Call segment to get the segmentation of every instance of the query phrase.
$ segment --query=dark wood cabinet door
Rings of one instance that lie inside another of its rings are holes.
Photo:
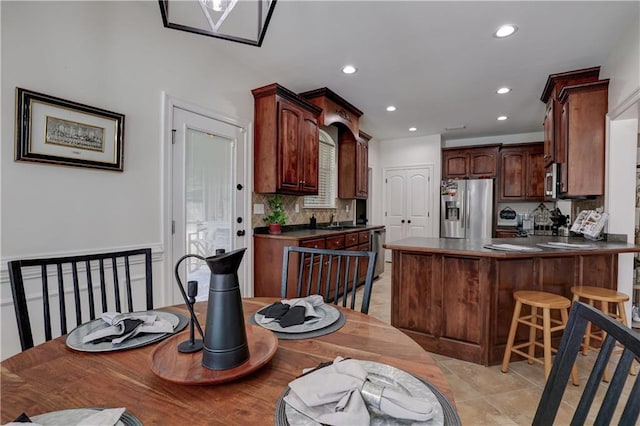
[[[302,111],[290,103],[285,101],[280,101],[278,106],[279,128],[279,157],[280,161],[279,170],[279,189],[292,190],[297,190],[301,184],[302,180],[299,165],[299,160],[301,156],[300,127],[302,120]]]
[[[501,162],[501,170],[499,182],[499,201],[544,201],[544,186],[545,172],[544,161],[544,148],[543,143],[532,143],[530,144],[520,144],[502,149],[500,154]]]
[[[501,156],[500,198],[501,201],[523,200],[525,197],[525,178],[526,154],[523,150],[507,148],[502,151]]]
[[[469,176],[469,153],[465,150],[457,150],[455,151],[443,151],[443,159],[442,163],[443,171],[443,178],[457,179],[468,178]]]
[[[544,195],[545,163],[543,147],[533,147],[527,154],[526,165],[527,169],[526,176],[525,196],[528,201],[544,201]]]
[[[355,180],[356,178],[355,187],[356,197],[361,198],[368,198],[368,145],[366,141],[358,140],[356,144],[356,173]]]
[[[318,126],[317,121],[313,116],[305,115],[302,126],[301,144],[302,142],[300,166],[302,178],[300,190],[304,193],[309,194],[318,194],[318,178],[319,149]]]
[[[476,148],[469,151],[469,178],[489,178],[497,176],[498,150],[497,146],[493,147],[487,148]]]
[[[544,167],[555,161],[555,133],[554,110],[554,101],[550,100],[547,106],[546,110],[543,124],[544,132],[544,153],[543,157],[544,161]]]

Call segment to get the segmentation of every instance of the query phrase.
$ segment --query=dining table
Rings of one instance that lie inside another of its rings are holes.
[[[334,332],[317,337],[301,339],[278,339],[275,353],[269,362],[247,375],[224,383],[199,385],[183,384],[161,377],[151,369],[154,350],[161,342],[126,350],[94,353],[74,350],[68,347],[64,335],[24,351],[1,362],[1,424],[13,421],[23,412],[29,416],[56,411],[81,407],[123,407],[145,425],[203,424],[213,425],[252,424],[274,425],[275,409],[281,395],[291,381],[302,374],[302,370],[333,360],[338,356],[381,363],[400,369],[429,383],[443,394],[455,408],[454,398],[443,372],[429,353],[401,331],[371,316],[338,306],[345,319],[343,326]],[[244,298],[242,302],[246,325],[253,317],[255,312],[280,299],[270,298]],[[207,309],[207,302],[198,302],[193,306],[199,321],[204,325]],[[189,312],[186,305],[176,305],[157,309],[181,314],[188,318]],[[189,326],[181,334],[180,340],[189,340]]]

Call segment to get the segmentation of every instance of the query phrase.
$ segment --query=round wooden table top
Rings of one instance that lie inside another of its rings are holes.
[[[445,377],[428,352],[399,330],[374,318],[355,311],[340,308],[346,316],[346,323],[340,330],[324,336],[300,340],[279,340],[276,354],[268,364],[248,376],[224,384],[203,386],[181,385],[160,378],[151,371],[151,356],[156,344],[129,350],[103,353],[76,352],[65,345],[66,336],[41,344],[1,362],[1,420],[3,424],[12,421],[23,412],[30,416],[65,409],[88,407],[124,407],[144,424],[207,424],[211,425],[250,424],[274,424],[276,402],[289,382],[301,374],[303,368],[312,367],[340,356],[379,362],[399,368],[426,380],[435,386],[454,404],[454,399]],[[271,298],[243,298],[245,319],[262,307],[276,300]],[[200,322],[205,324],[206,302],[195,304]],[[188,315],[187,308],[183,305],[161,309]],[[188,340],[188,327],[182,334]]]

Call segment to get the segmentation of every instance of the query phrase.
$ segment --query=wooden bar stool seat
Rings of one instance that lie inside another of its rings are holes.
[[[564,330],[568,317],[568,309],[571,305],[571,300],[560,295],[538,291],[517,291],[512,294],[516,302],[504,355],[501,371],[507,373],[512,352],[513,353],[523,356],[529,364],[538,363],[543,364],[545,369],[545,379],[547,379],[551,370],[552,361],[551,356],[558,351],[551,344],[551,337],[552,333]],[[519,323],[529,327],[529,338],[527,342],[514,345],[517,330]],[[543,360],[536,358],[535,353],[536,346],[543,348]],[[572,372],[572,380],[574,385],[578,385],[577,369],[574,365]],[[521,315],[523,305],[530,306],[530,315]],[[560,312],[561,321],[550,317],[553,310]],[[537,330],[542,330],[542,343],[537,337]],[[542,309],[542,315],[537,311]]]
[[[615,290],[606,288],[589,286],[575,286],[571,288],[574,301],[583,301],[593,307],[601,310],[604,314],[628,327],[626,317],[626,312],[624,304],[629,300],[629,296]],[[587,327],[583,341],[582,352],[586,356],[589,350],[599,350],[599,346],[597,347],[592,344],[593,340],[599,341],[601,345],[606,337],[606,333],[602,330],[593,330],[590,322]],[[609,382],[609,374],[608,369],[605,369],[603,380]],[[631,375],[636,375],[635,367],[632,365],[630,371]]]

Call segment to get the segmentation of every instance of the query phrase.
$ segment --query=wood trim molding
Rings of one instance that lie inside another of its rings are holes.
[[[640,86],[626,98],[617,105],[609,110],[608,114],[611,121],[617,119],[629,109],[635,105],[637,105],[640,110]]]

